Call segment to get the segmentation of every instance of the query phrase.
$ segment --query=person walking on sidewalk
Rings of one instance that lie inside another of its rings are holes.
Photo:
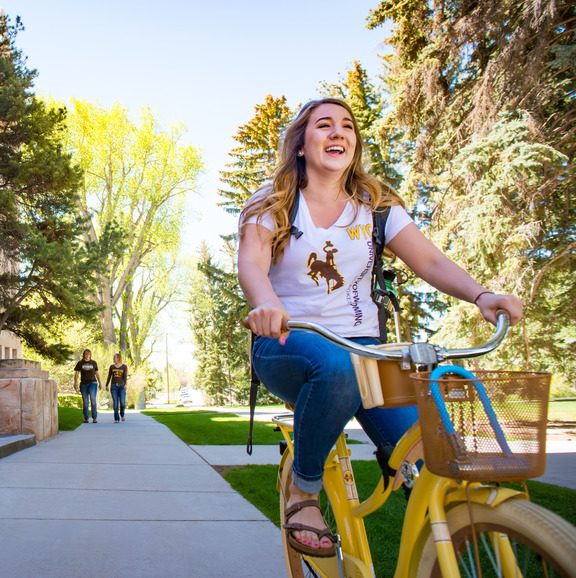
[[[125,407],[127,380],[127,366],[122,363],[122,355],[118,353],[113,356],[114,363],[110,366],[107,378],[106,387],[107,392],[111,381],[110,389],[113,401],[114,417],[115,423],[119,423],[120,419],[125,422]]]
[[[97,424],[97,405],[96,401],[97,391],[102,389],[101,380],[99,375],[97,362],[91,358],[91,349],[85,349],[81,360],[75,366],[74,388],[78,392],[78,377],[80,374],[80,391],[82,395],[83,403],[83,408],[84,422],[88,424],[89,418],[89,397],[92,414],[92,422]]]

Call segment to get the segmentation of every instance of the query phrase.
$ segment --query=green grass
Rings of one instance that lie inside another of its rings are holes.
[[[58,413],[59,431],[70,431],[76,429],[80,424],[84,422],[83,414],[81,409],[69,407],[58,407]]]
[[[157,410],[148,410],[141,412],[152,417],[169,428],[188,445],[246,445],[249,433],[249,417],[235,414],[209,410],[169,409],[162,408]],[[255,420],[253,430],[253,445],[274,445],[283,439],[281,433],[273,431],[276,426],[269,420],[265,421]],[[349,444],[362,443],[355,440],[349,440]],[[279,414],[285,409],[279,407]]]
[[[554,422],[558,421],[563,422],[571,422],[576,424],[576,401],[561,401],[557,402],[550,402],[549,407],[548,420]]]
[[[383,508],[365,518],[366,529],[371,547],[376,576],[393,576],[400,543],[400,539],[405,510],[405,499],[401,490],[392,494]],[[222,474],[233,488],[253,504],[276,525],[280,527],[278,494],[276,487],[278,467],[273,465],[263,466],[249,465],[228,470]],[[576,526],[576,492],[570,489],[528,480],[527,484],[532,501],[554,512]],[[381,475],[377,462],[361,461],[352,461],[359,494],[361,500],[367,499],[373,490]],[[520,484],[505,484],[506,486],[520,489]]]
[[[171,411],[148,410],[141,413],[149,415],[168,427],[187,444],[194,445],[241,445],[246,444],[249,432],[249,418],[230,413],[204,410]],[[283,438],[280,433],[274,431],[275,425],[270,422],[254,421],[253,440],[254,445],[275,445]]]

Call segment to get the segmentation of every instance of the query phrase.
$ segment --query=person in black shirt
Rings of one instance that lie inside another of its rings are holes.
[[[97,362],[91,359],[91,350],[85,349],[81,360],[75,366],[74,388],[78,392],[78,377],[80,374],[80,390],[83,400],[83,408],[84,422],[88,424],[89,413],[88,398],[90,398],[90,402],[92,414],[92,419],[93,423],[97,423],[97,405],[96,400],[97,390],[102,390],[101,380],[99,375]]]
[[[114,362],[109,369],[106,385],[107,392],[110,381],[111,383],[111,394],[113,399],[114,417],[115,423],[119,423],[120,419],[125,422],[125,405],[127,381],[127,366],[122,363],[122,358],[120,353],[116,353],[113,358]]]

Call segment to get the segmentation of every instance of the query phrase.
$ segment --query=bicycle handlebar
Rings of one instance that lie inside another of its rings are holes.
[[[505,338],[510,325],[509,316],[504,312],[498,312],[496,330],[490,339],[481,345],[465,349],[453,350],[447,350],[441,347],[426,343],[398,344],[398,349],[393,349],[393,344],[389,345],[390,349],[382,350],[374,347],[362,345],[340,336],[328,329],[316,323],[303,321],[286,321],[286,327],[290,330],[304,330],[316,333],[338,346],[350,352],[363,356],[380,360],[404,360],[408,358],[416,365],[438,363],[448,359],[459,359],[476,357],[487,354],[497,348]]]

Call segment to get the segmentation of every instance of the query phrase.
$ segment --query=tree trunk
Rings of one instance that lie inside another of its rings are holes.
[[[105,346],[116,345],[116,337],[113,319],[113,311],[111,299],[111,291],[106,278],[101,280],[101,302],[104,308],[100,313],[100,320],[103,339]]]
[[[130,348],[129,331],[129,324],[128,313],[132,303],[132,286],[130,282],[126,287],[126,289],[122,297],[122,309],[119,332],[119,347],[122,352],[126,352]]]
[[[132,354],[133,361],[136,368],[140,366],[142,362],[141,355],[141,346],[140,346],[137,323],[130,307],[127,312],[130,335],[131,346]]]

